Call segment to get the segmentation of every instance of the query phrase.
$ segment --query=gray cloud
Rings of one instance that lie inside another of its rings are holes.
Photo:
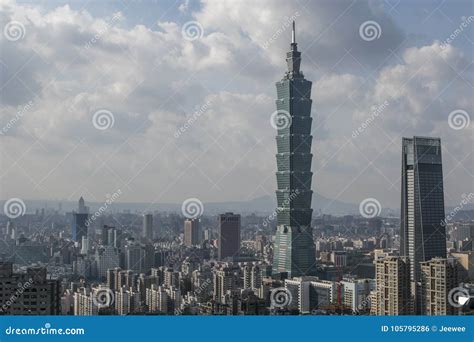
[[[120,200],[170,202],[196,196],[205,201],[240,200],[275,193],[275,132],[268,121],[274,109],[274,82],[283,76],[289,31],[282,32],[265,50],[262,46],[281,26],[286,17],[298,12],[298,43],[303,53],[303,70],[313,82],[314,154],[314,190],[326,196],[355,203],[366,197],[377,197],[384,205],[397,206],[399,198],[398,180],[401,135],[434,135],[443,137],[447,201],[455,203],[472,179],[467,170],[472,169],[472,155],[463,160],[472,151],[472,126],[461,131],[452,130],[447,123],[448,112],[460,108],[472,113],[471,89],[472,71],[465,56],[451,45],[442,50],[437,42],[424,46],[401,47],[390,59],[390,50],[398,47],[405,37],[392,19],[379,8],[362,1],[354,4],[339,1],[309,2],[304,7],[292,2],[253,2],[251,7],[246,2],[204,1],[198,13],[192,14],[205,28],[204,38],[191,42],[182,38],[180,23],[160,20],[154,29],[139,25],[125,28],[122,17],[95,18],[85,11],[77,12],[66,6],[48,12],[33,6],[9,4],[1,21],[20,20],[26,24],[25,38],[14,43],[1,38],[2,82],[22,67],[17,85],[7,83],[1,93],[0,123],[3,127],[18,112],[18,107],[33,99],[34,104],[7,134],[2,136],[2,159],[1,197],[46,198],[75,198],[84,193],[91,200],[101,200],[119,187],[124,192]],[[381,39],[371,42],[362,41],[358,34],[359,25],[367,20],[377,20],[382,28]],[[93,113],[100,109],[107,109],[114,114],[114,126],[104,131],[97,130],[92,123]],[[351,137],[353,131],[385,100],[389,106],[355,139]],[[189,119],[207,102],[208,107],[188,126]],[[176,139],[175,133],[186,124],[186,130]]]

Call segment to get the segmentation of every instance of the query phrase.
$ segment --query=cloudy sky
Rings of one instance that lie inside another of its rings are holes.
[[[92,201],[100,202],[120,188],[120,202],[181,202],[191,196],[204,201],[235,201],[275,194],[275,131],[270,123],[271,114],[275,111],[275,84],[284,74],[291,33],[289,21],[296,17],[298,46],[302,53],[302,71],[313,84],[313,190],[329,198],[355,203],[369,197],[377,198],[384,207],[398,208],[400,199],[401,137],[417,135],[442,137],[446,204],[457,205],[465,194],[473,190],[473,65],[473,6],[471,1],[277,1],[273,0],[131,1],[50,1],[18,2],[0,0],[0,59],[1,77],[0,136],[0,199],[76,199],[81,195]]]

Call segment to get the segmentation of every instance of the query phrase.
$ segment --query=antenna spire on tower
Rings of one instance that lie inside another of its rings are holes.
[[[296,42],[295,25],[295,21],[293,21],[292,24],[292,44],[295,44]]]

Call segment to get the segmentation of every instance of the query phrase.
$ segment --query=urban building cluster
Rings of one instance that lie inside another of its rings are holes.
[[[474,212],[468,210],[446,220],[440,139],[427,137],[403,138],[401,146],[401,200],[400,217],[349,215],[344,216],[312,215],[311,84],[300,71],[301,53],[297,50],[294,27],[291,49],[287,54],[288,71],[277,85],[277,112],[289,115],[277,126],[277,209],[269,216],[252,213],[226,213],[189,218],[170,212],[95,212],[80,197],[76,211],[65,212],[60,208],[46,208],[12,219],[1,215],[0,315],[326,315],[461,315],[473,313],[474,279],[473,258]]]

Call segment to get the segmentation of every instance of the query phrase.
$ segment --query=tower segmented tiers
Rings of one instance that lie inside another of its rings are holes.
[[[286,273],[288,277],[311,275],[315,274],[315,252],[311,224],[312,213],[311,204],[312,195],[311,184],[312,177],[311,166],[312,157],[311,150],[312,137],[311,130],[312,119],[310,115],[312,102],[311,97],[311,82],[305,79],[300,69],[301,53],[297,49],[297,45],[295,37],[295,22],[293,26],[291,49],[287,54],[286,58],[288,70],[282,80],[276,83],[277,93],[276,106],[277,110],[272,119],[276,121],[277,134],[276,138],[277,144],[277,192],[277,227],[273,265],[273,274]]]

